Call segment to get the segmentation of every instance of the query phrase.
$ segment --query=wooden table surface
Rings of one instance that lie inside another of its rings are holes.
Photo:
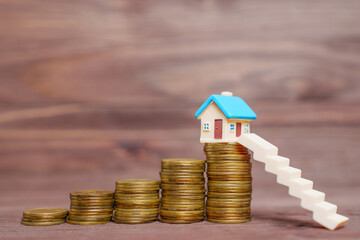
[[[15,0],[0,0],[0,239],[208,239],[360,239],[360,173],[360,27],[360,2],[355,0],[306,1],[266,0],[244,1],[191,1],[81,0],[75,1]],[[193,118],[196,111],[210,94],[219,93],[224,90],[229,90],[244,98],[259,116],[252,126],[251,130],[279,147],[279,154],[290,158],[292,166],[302,169],[302,177],[313,180],[315,189],[326,193],[326,200],[337,205],[339,213],[351,218],[344,227],[335,231],[326,230],[313,221],[310,212],[302,209],[299,200],[289,196],[285,187],[277,184],[275,176],[264,171],[264,164],[253,162],[253,184],[252,219],[250,223],[229,225],[204,222],[186,225],[170,225],[157,222],[139,225],[123,225],[111,223],[94,226],[75,226],[67,224],[45,227],[28,227],[20,224],[22,213],[25,209],[50,206],[69,208],[69,193],[75,190],[98,189],[114,189],[116,180],[127,178],[159,178],[160,159],[175,157],[204,158],[199,138],[199,121]]]

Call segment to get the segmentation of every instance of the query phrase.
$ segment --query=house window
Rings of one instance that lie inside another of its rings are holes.
[[[235,130],[235,124],[230,124],[230,132],[234,132]]]
[[[244,133],[248,133],[249,131],[249,124],[244,124]]]
[[[203,131],[210,131],[210,126],[208,122],[207,122],[203,124]]]

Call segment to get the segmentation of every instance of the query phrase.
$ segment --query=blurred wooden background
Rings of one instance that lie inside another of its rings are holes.
[[[158,178],[160,158],[177,157],[203,158],[202,146],[199,142],[199,122],[192,116],[209,95],[227,90],[244,99],[259,114],[251,129],[279,147],[280,154],[291,158],[293,166],[302,168],[304,177],[313,180],[316,188],[327,193],[327,199],[339,205],[339,211],[353,218],[343,229],[333,233],[317,228],[310,219],[311,214],[300,208],[298,200],[288,197],[286,188],[278,185],[274,176],[264,172],[262,164],[254,163],[254,179],[253,222],[245,225],[227,226],[206,223],[177,227],[156,223],[136,228],[112,225],[89,227],[94,232],[86,238],[112,237],[119,233],[132,238],[182,239],[187,234],[200,238],[217,239],[218,234],[231,239],[242,236],[264,239],[282,231],[287,233],[276,236],[277,239],[311,237],[351,239],[360,236],[355,226],[360,222],[358,202],[360,177],[360,149],[360,2],[355,0],[341,1],[282,1],[188,0],[182,1],[96,0],[82,1],[0,0],[0,190],[1,231],[8,238],[26,237],[40,239],[55,238],[59,229],[69,238],[82,228],[66,225],[54,227],[55,231],[38,232],[19,224],[22,212],[26,208],[56,205],[68,207],[68,193],[73,190],[101,188],[113,189],[115,179],[142,177]],[[259,226],[268,230],[263,233],[256,232]]]

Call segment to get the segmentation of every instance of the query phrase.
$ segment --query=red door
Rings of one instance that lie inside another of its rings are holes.
[[[241,134],[241,123],[236,123],[236,137],[239,137]]]
[[[217,139],[222,139],[222,132],[223,120],[221,119],[215,119],[215,122],[214,127],[215,125],[214,138]]]

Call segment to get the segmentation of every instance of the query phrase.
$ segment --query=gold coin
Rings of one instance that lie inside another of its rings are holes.
[[[206,220],[210,222],[217,223],[226,224],[230,224],[245,223],[251,221],[251,217],[247,217],[243,219],[228,219],[230,220],[223,219],[219,219],[207,218]]]
[[[208,198],[207,201],[208,202],[210,201],[216,203],[237,203],[250,202],[251,200],[251,195],[246,195],[248,196],[244,196],[241,198],[224,199],[218,198]]]
[[[169,190],[164,189],[162,192],[162,196],[171,195],[179,195],[177,196],[184,195],[201,195],[205,194],[205,189],[197,190],[198,189],[192,190],[188,189],[176,190],[175,191]]]
[[[166,190],[171,190],[175,191],[180,190],[202,190],[206,187],[205,186],[204,184],[176,184],[166,183],[164,181],[161,185],[161,189]]]
[[[237,208],[246,207],[250,207],[250,201],[246,202],[237,202],[239,203],[231,202],[222,202],[216,203],[218,202],[207,201],[206,207],[224,208]]]
[[[222,215],[220,214],[207,213],[207,218],[214,219],[228,219],[226,220],[233,219],[246,218],[250,218],[251,216],[251,214],[250,213],[242,214],[228,214],[230,213]]]
[[[252,168],[252,166],[251,162],[231,162],[217,163],[210,162],[209,161],[207,170],[211,169],[219,171],[229,170],[231,171],[244,170],[248,170]]]
[[[134,198],[136,199],[122,199],[120,198],[116,200],[117,205],[118,204],[126,204],[130,205],[135,204],[158,204],[160,202],[160,198],[140,199]]]
[[[206,213],[208,218],[219,219],[228,219],[245,218],[249,218],[251,216],[250,211],[246,213],[228,213],[222,214],[218,213],[208,212]]]
[[[245,181],[252,180],[251,172],[249,175],[249,172],[245,173],[233,173],[229,172],[224,174],[220,173],[209,172],[207,175],[212,177],[225,178],[237,178],[241,179],[239,181]],[[227,180],[230,181],[236,181],[238,180]],[[219,181],[221,181],[220,179]]]
[[[217,178],[221,179],[223,178],[225,179],[230,178],[234,178],[239,179],[238,181],[247,181],[252,180],[251,172],[249,175],[249,172],[245,173],[233,173],[229,172],[224,174],[219,173],[209,172],[207,175],[213,178]],[[238,180],[226,180],[229,181],[236,181]],[[218,181],[222,181],[224,180],[220,180]]]
[[[114,213],[114,215],[129,216],[138,216],[151,215],[156,214],[160,211],[159,210],[158,208],[148,209],[129,209],[117,208]]]
[[[64,219],[60,219],[55,221],[34,221],[26,219],[23,219],[21,223],[21,224],[29,226],[43,226],[54,225],[61,224],[66,222],[66,221],[65,217]]]
[[[159,180],[149,179],[122,179],[124,180],[120,180],[116,181],[116,185],[134,186],[135,184],[135,186],[142,185],[140,186],[146,185],[146,186],[150,185],[152,186],[156,186],[160,184],[160,182]]]
[[[189,224],[203,221],[203,217],[202,219],[166,219],[162,218],[158,220],[163,223],[176,224]]]
[[[183,205],[201,204],[205,202],[205,198],[204,196],[200,198],[195,199],[197,198],[191,199],[193,198],[180,198],[164,197],[161,202],[172,203],[172,202],[176,204]]]
[[[191,206],[181,205],[173,205],[163,204],[161,207],[161,209],[166,210],[184,211],[195,210],[199,210],[204,209],[205,205],[200,205],[196,206],[196,205]]]
[[[33,209],[25,210],[23,213],[23,217],[31,218],[34,217],[38,218],[55,217],[62,217],[67,215],[68,214],[68,210],[67,209],[59,208],[37,208]]]
[[[204,177],[204,173],[202,172],[193,173],[189,173],[179,172],[181,173],[175,172],[160,172],[160,177],[169,177],[186,178],[200,178]]]
[[[161,216],[160,214],[160,218],[170,220],[189,220],[193,221],[198,220],[203,220],[205,217],[205,215],[191,216]]]
[[[206,210],[207,213],[220,214],[224,215],[227,214],[242,214],[249,213],[250,211],[250,207],[232,208],[225,208],[211,207],[207,207]]]
[[[71,204],[78,205],[109,205],[113,203],[114,203],[114,199],[111,199],[107,200],[71,200]]]
[[[152,220],[153,220],[157,219],[158,215],[158,213],[152,213],[154,214],[140,215],[141,214],[133,215],[126,215],[118,214],[113,216],[113,220],[118,220],[135,219]]]
[[[70,193],[70,197],[77,197],[81,198],[86,197],[107,197],[111,198],[112,197],[114,193],[113,191],[103,190],[85,190],[83,191],[75,191]]]
[[[238,181],[242,184],[251,184],[252,182],[252,177],[235,176],[229,175],[225,176],[219,175],[209,175],[208,178],[209,181],[221,181],[225,182],[232,181]]]
[[[204,177],[200,178],[180,178],[172,177],[169,177],[165,178],[161,178],[162,182],[169,183],[190,183],[203,184],[205,183],[205,179]]]
[[[114,209],[114,205],[96,206],[89,206],[83,205],[79,206],[75,205],[71,205],[70,208],[72,210],[109,210]]]
[[[227,142],[229,143],[223,142],[219,143],[205,143],[205,145],[203,146],[208,147],[239,147],[246,148],[246,147],[238,143],[233,143]]]
[[[88,216],[75,215],[71,214],[68,216],[68,220],[81,221],[104,221],[111,220],[112,216],[112,214],[110,215],[98,215]]]
[[[98,209],[84,210],[70,209],[69,214],[82,215],[94,215],[111,214],[113,213],[113,209]]]
[[[178,193],[177,192],[167,193],[167,192],[162,194],[162,201],[167,199],[171,199],[172,201],[183,200],[181,199],[196,200],[201,200],[205,199],[205,191],[202,193],[198,194],[180,193],[182,192]]]
[[[205,148],[204,151],[206,155],[211,154],[237,154],[241,155],[250,154],[249,150],[237,148]]]
[[[208,183],[208,185],[219,186],[221,187],[226,186],[232,187],[243,186],[251,186],[251,184],[249,184],[250,180],[235,180],[229,181],[213,180],[209,180]]]
[[[212,151],[207,151],[205,152],[207,159],[208,157],[213,158],[228,158],[226,157],[233,158],[242,158],[246,159],[247,158],[251,158],[251,154],[247,152],[227,152],[227,153],[216,151],[210,152]]]
[[[108,196],[106,197],[70,197],[71,200],[82,201],[102,201],[113,200],[114,198],[114,196],[108,197]]]
[[[156,220],[158,215],[156,214],[152,214],[154,215],[144,216],[125,216],[117,215],[113,217],[113,220],[136,220],[140,221],[147,220]]]
[[[147,186],[134,186],[116,185],[116,191],[130,191],[128,192],[135,191],[135,192],[142,191],[155,191],[159,190],[160,186],[161,185]]]
[[[170,210],[160,209],[160,214],[161,216],[172,217],[188,217],[203,216],[204,214],[204,209],[196,210],[178,211],[180,210]]]
[[[225,181],[209,180],[208,182],[208,186],[217,187],[235,187],[233,188],[240,187],[251,187],[251,182],[250,180],[246,180],[230,181]]]
[[[216,150],[206,150],[205,153],[206,157],[211,157],[220,158],[220,155],[227,155],[236,156],[234,155],[245,157],[251,157],[251,154],[247,151],[238,150],[234,151],[230,151]]]
[[[120,193],[120,195],[124,194],[129,195],[133,195],[134,197],[138,196],[147,195],[145,194],[157,195],[155,194],[159,195],[159,190],[141,190],[143,189],[139,190],[135,189],[131,190],[120,190],[116,189],[115,194],[115,195],[119,195]]]
[[[208,157],[207,159],[207,163],[210,164],[216,164],[221,162],[221,163],[225,165],[228,164],[249,164],[250,162],[250,158],[228,158],[223,157],[221,158],[212,158]]]
[[[213,192],[212,193],[211,191],[207,193],[208,198],[228,199],[241,198],[249,196],[251,196],[251,191],[243,193],[236,193]]]
[[[252,166],[253,165],[249,162],[244,162],[224,163],[218,164],[220,163],[215,163],[209,162],[208,164],[207,171],[211,170],[220,171],[242,171],[246,171],[251,170]]]
[[[251,193],[252,191],[252,189],[250,188],[213,188],[209,187],[208,190],[208,195],[209,197],[209,192],[228,193]]]
[[[201,165],[205,164],[205,160],[196,159],[178,158],[174,158],[170,159],[162,159],[162,164],[175,165],[181,165],[185,164],[190,165]]]
[[[116,193],[115,195],[115,199],[148,199],[159,199],[159,193],[157,192],[153,192],[155,193],[144,193],[134,194],[120,193]]]
[[[114,202],[113,204],[101,205],[94,205],[78,204],[71,204],[70,208],[73,209],[83,210],[92,209],[109,209],[114,208],[115,204]]]
[[[67,220],[67,223],[77,225],[91,225],[104,224],[110,222],[110,220],[104,221],[79,221],[71,220]]]
[[[136,220],[136,219],[140,220],[141,219],[146,220],[146,219],[148,220],[153,219],[157,219],[158,213],[151,213],[153,214],[141,215],[120,215],[122,214],[115,215],[114,214],[113,219],[123,220],[130,219]]]
[[[137,224],[150,223],[156,221],[156,219],[144,220],[121,220],[113,219],[114,224],[115,223],[124,224]]]
[[[153,212],[126,212],[119,210],[114,212],[114,217],[115,217],[132,218],[136,217],[141,218],[153,217],[158,215],[159,209],[157,208],[156,210],[155,208]]]
[[[165,173],[184,174],[200,174],[204,172],[205,171],[205,167],[200,169],[180,168],[182,169],[178,168],[179,169],[166,168],[162,167],[161,172]]]
[[[121,204],[117,205],[117,208],[128,209],[135,209],[152,208],[157,208],[159,207],[159,203],[155,204],[135,204],[131,205],[127,204]]]
[[[205,164],[197,166],[191,165],[166,165],[162,164],[161,168],[161,172],[173,172],[184,173],[182,172],[189,173],[199,173],[204,172],[205,168]]]
[[[216,175],[223,176],[232,176],[247,177],[251,177],[251,169],[247,170],[243,169],[233,170],[226,171],[228,170],[219,170],[219,169],[215,171],[213,169],[209,169],[207,173],[207,175],[211,175],[218,176]]]
[[[135,187],[127,186],[122,186],[118,185],[120,186],[116,186],[116,191],[120,191],[137,192],[151,192],[158,191],[160,187],[161,186],[133,186]]]

